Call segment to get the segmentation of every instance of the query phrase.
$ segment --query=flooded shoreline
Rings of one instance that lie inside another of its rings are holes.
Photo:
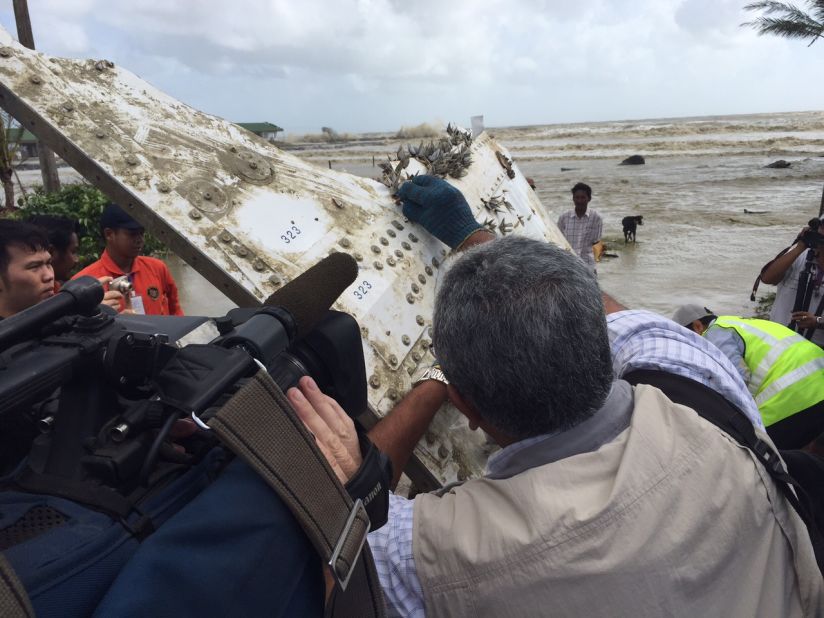
[[[756,304],[749,301],[750,288],[762,265],[790,243],[807,220],[818,214],[824,181],[824,112],[791,113],[709,118],[588,123],[488,129],[510,151],[521,170],[536,181],[539,198],[557,216],[572,206],[569,188],[580,180],[593,186],[592,205],[604,218],[604,239],[615,258],[606,258],[597,266],[602,287],[628,306],[649,309],[669,316],[684,301],[696,299],[720,313],[752,314]],[[418,144],[422,138],[400,139],[391,134],[368,134],[334,142],[309,141],[285,144],[291,152],[319,166],[373,178],[381,173],[376,164],[405,143]],[[189,314],[221,315],[235,304],[174,255],[168,261],[179,286],[184,310]],[[636,244],[624,245],[620,221],[625,215],[643,215],[645,225],[638,228]],[[619,166],[620,160],[632,154],[643,154],[647,160],[644,166]],[[781,157],[791,162],[789,169],[771,169],[764,166]],[[68,167],[60,170],[64,182],[77,182],[81,178]],[[40,172],[26,170],[24,182],[36,184]],[[763,294],[775,288],[765,285],[759,292]]]

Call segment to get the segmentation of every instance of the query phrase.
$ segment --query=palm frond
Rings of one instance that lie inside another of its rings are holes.
[[[819,38],[824,38],[824,13],[824,0],[808,0],[808,4],[812,14],[805,11],[792,4],[770,0],[762,0],[748,4],[744,8],[749,11],[761,11],[762,15],[751,21],[740,25],[755,28],[760,35],[770,34],[788,38],[811,39],[810,45]]]

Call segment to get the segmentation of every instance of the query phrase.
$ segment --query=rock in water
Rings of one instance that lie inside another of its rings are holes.
[[[640,155],[633,155],[621,161],[620,165],[644,165],[645,161],[644,157]]]
[[[765,166],[767,168],[783,169],[791,167],[791,163],[785,160],[778,160]]]

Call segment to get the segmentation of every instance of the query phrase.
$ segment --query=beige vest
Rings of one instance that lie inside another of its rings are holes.
[[[658,389],[641,385],[634,389],[635,404],[629,427],[594,452],[587,452],[529,469],[505,479],[480,478],[455,487],[443,496],[424,494],[415,498],[413,552],[428,617],[621,616],[745,616],[784,617],[824,615],[824,582],[817,568],[805,526],[749,452],[692,411],[669,401]]]

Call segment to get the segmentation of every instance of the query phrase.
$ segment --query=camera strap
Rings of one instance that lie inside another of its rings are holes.
[[[296,518],[325,564],[329,565],[337,586],[327,605],[327,615],[338,617],[383,617],[385,613],[383,598],[372,555],[365,540],[369,531],[369,517],[361,500],[353,501],[316,445],[314,437],[305,427],[280,389],[266,371],[262,370],[244,384],[208,423],[224,445],[245,461],[278,495]]]
[[[35,614],[25,590],[11,566],[3,555],[0,553],[0,616],[11,618],[34,618]]]
[[[755,280],[753,286],[750,297],[750,301],[756,301],[756,296],[764,271],[768,268],[778,259],[790,250],[794,245],[789,246],[781,251],[771,260],[763,266]]]

